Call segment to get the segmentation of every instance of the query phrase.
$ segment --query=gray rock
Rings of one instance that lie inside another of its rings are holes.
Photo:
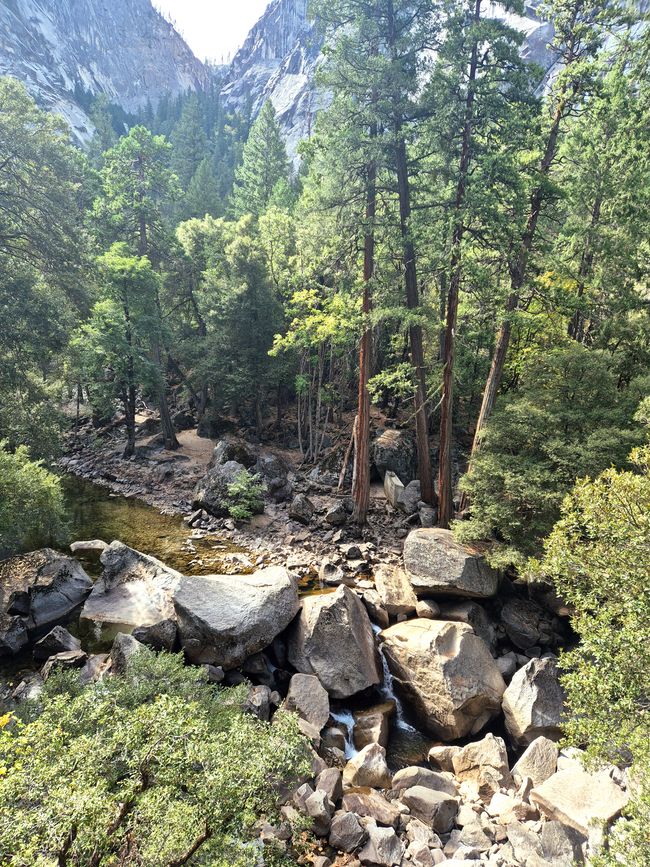
[[[585,837],[572,828],[558,821],[553,820],[545,822],[542,826],[541,837],[542,856],[555,867],[572,867],[576,864],[584,864],[583,845],[586,841]]]
[[[419,480],[413,480],[407,484],[399,494],[397,498],[397,508],[407,515],[415,515],[418,511],[418,504],[421,500],[421,488]]]
[[[362,827],[354,813],[348,812],[338,812],[331,821],[329,840],[330,845],[336,849],[348,853],[350,853],[362,846],[367,837],[366,831]]]
[[[246,470],[243,464],[236,461],[231,460],[224,463],[213,466],[197,485],[193,495],[192,508],[197,509],[202,508],[216,517],[227,517],[229,513],[229,507],[232,501],[229,492],[229,486],[237,481],[240,474]],[[253,514],[261,514],[264,510],[264,501],[260,498],[250,504]]]
[[[417,462],[414,436],[411,431],[388,429],[372,441],[370,449],[371,462],[383,480],[387,472],[391,471],[406,485],[415,478],[417,470]]]
[[[499,791],[501,787],[511,785],[512,781],[508,766],[508,759],[505,744],[503,740],[489,733],[482,740],[468,744],[452,757],[452,762],[455,776],[461,782],[471,783],[484,802],[489,802],[493,794]]]
[[[118,633],[115,637],[110,652],[111,668],[111,672],[117,674],[124,674],[129,666],[129,662],[134,655],[140,652],[143,652],[147,649],[131,635],[123,633]]]
[[[499,713],[505,684],[487,647],[467,624],[432,620],[417,619],[397,624],[382,632],[383,652],[397,687],[427,732],[444,740],[454,740],[477,732],[493,717]]]
[[[508,652],[502,656],[498,657],[496,661],[498,667],[505,681],[509,682],[516,671],[517,663],[516,655],[512,652]]]
[[[418,602],[407,575],[402,568],[387,565],[380,565],[375,571],[374,577],[376,589],[389,615],[410,614],[415,611]]]
[[[404,491],[404,485],[396,474],[391,471],[387,471],[384,477],[384,493],[387,500],[393,508],[397,508],[400,498]]]
[[[556,773],[530,792],[530,802],[538,807],[548,818],[562,822],[586,837],[590,834],[592,823],[596,822],[607,825],[620,815],[629,800],[629,794],[612,781],[606,770],[595,773],[590,773],[581,768],[576,762],[569,767]]]
[[[430,763],[441,770],[453,773],[453,756],[460,752],[461,747],[453,745],[438,745],[433,747],[429,750],[428,757]]]
[[[403,846],[399,838],[392,828],[370,827],[368,831],[368,841],[358,854],[361,864],[377,867],[394,867],[402,862]]]
[[[507,731],[516,745],[528,745],[538,737],[543,736],[552,740],[558,740],[561,736],[561,719],[564,707],[564,692],[559,682],[556,659],[551,657],[540,659],[533,659],[522,668],[515,673],[503,696],[503,709]]]
[[[370,620],[362,602],[354,592],[342,585],[334,593],[303,598],[301,614],[291,627],[288,642],[288,659],[297,671],[316,675],[332,698],[346,698],[371,686],[377,685],[382,679]]]
[[[526,650],[540,643],[541,629],[541,624],[544,614],[542,608],[531,600],[518,597],[511,597],[503,606],[501,610],[501,620],[508,636],[515,646],[522,650]]]
[[[11,699],[15,702],[19,704],[26,701],[31,701],[37,699],[40,695],[43,689],[44,681],[40,673],[32,673],[21,680],[17,686],[13,690],[11,694]]]
[[[537,834],[521,823],[516,821],[509,823],[506,827],[508,840],[512,846],[515,857],[519,863],[526,864],[529,856],[533,855],[542,856],[542,849],[540,840]]]
[[[74,554],[93,554],[100,555],[109,546],[105,541],[97,539],[93,540],[80,540],[70,543],[70,551]]]
[[[417,601],[416,610],[416,614],[418,618],[429,619],[436,619],[440,617],[440,608],[434,600],[428,599],[422,599]]]
[[[325,792],[317,789],[305,800],[305,812],[313,819],[313,827],[314,833],[318,836],[326,836],[330,829],[331,820],[335,810],[334,805]]]
[[[160,651],[162,650],[173,651],[176,645],[177,631],[177,624],[175,618],[168,618],[157,623],[147,626],[140,626],[133,630],[132,635],[139,641],[155,650]]]
[[[418,785],[403,791],[401,795],[401,801],[410,808],[411,815],[428,825],[437,833],[447,833],[452,829],[458,809],[458,803],[455,797],[448,794]]]
[[[289,710],[297,711],[298,715],[312,724],[320,731],[325,725],[329,717],[330,711],[328,694],[314,675],[297,673],[292,676],[286,699],[286,705]]]
[[[251,469],[257,460],[257,456],[253,447],[243,439],[234,437],[227,437],[218,441],[215,445],[209,465],[210,468],[224,465],[229,462],[237,462],[247,469]]]
[[[375,589],[368,589],[363,592],[363,601],[369,616],[372,621],[382,628],[388,628],[390,621],[389,615],[379,594]]]
[[[316,777],[316,789],[325,792],[330,800],[335,804],[341,799],[343,793],[342,784],[342,776],[340,770],[334,767],[327,767]]]
[[[440,619],[466,623],[471,626],[477,636],[481,638],[489,648],[493,656],[496,645],[496,631],[484,608],[474,601],[466,600],[440,606]]]
[[[377,743],[387,749],[390,729],[390,718],[395,712],[395,702],[389,701],[354,713],[353,741],[356,749],[360,750],[372,743]]]
[[[175,619],[172,596],[181,578],[180,573],[166,566],[161,561],[130,548],[118,541],[113,541],[102,554],[100,560],[104,568],[101,579],[96,582],[82,609],[81,620],[102,624],[111,624],[133,628],[152,626],[168,619]]]
[[[57,669],[61,669],[82,668],[86,662],[87,658],[87,654],[80,649],[74,649],[60,652],[49,657],[41,670],[41,676],[45,682],[52,672]]]
[[[548,738],[541,736],[533,740],[512,769],[512,775],[516,783],[520,784],[525,778],[529,778],[534,786],[538,786],[555,773],[557,768],[558,750],[557,744]]]
[[[92,589],[92,581],[77,561],[48,548],[44,548],[30,553],[11,558],[0,563],[0,656],[16,653],[26,646],[33,635],[43,631],[46,627],[67,621],[75,610],[81,605]]]
[[[458,791],[453,782],[441,774],[426,768],[418,766],[411,766],[401,769],[394,774],[392,784],[393,791],[399,792],[415,786],[420,786],[444,793],[454,797],[458,797]]]
[[[87,661],[81,670],[79,676],[80,682],[83,684],[94,683],[101,679],[108,667],[109,659],[109,654],[104,653],[94,654],[89,656]]]
[[[298,591],[287,570],[278,566],[262,569],[250,575],[228,576],[184,576],[173,596],[181,645],[191,662],[219,665],[228,670],[241,665],[247,657],[263,649],[289,624],[299,609]]]
[[[292,501],[289,510],[289,518],[303,524],[308,525],[312,519],[315,509],[313,504],[305,494],[297,494]]]
[[[334,563],[330,559],[325,559],[319,566],[318,574],[320,583],[330,586],[337,586],[344,580],[344,573],[340,566]]]
[[[421,595],[435,594],[464,596],[482,598],[494,596],[498,585],[498,573],[489,567],[481,555],[457,543],[450,530],[418,528],[410,533],[404,543],[404,565],[416,594]]]
[[[365,787],[381,789],[387,789],[391,787],[391,777],[386,760],[386,750],[379,744],[371,742],[348,761],[343,772],[343,784],[349,787]]]
[[[401,814],[399,808],[375,790],[347,792],[342,799],[342,810],[355,813],[359,817],[367,817],[375,820],[378,824],[395,828],[399,825]]]
[[[75,651],[80,650],[81,646],[79,639],[75,637],[66,629],[62,625],[57,625],[41,639],[35,643],[33,650],[33,656],[36,661],[44,660],[56,654],[67,651]]]
[[[339,502],[328,509],[325,515],[325,522],[334,526],[342,526],[348,521],[348,514],[343,503]]]
[[[269,721],[271,716],[272,692],[267,685],[258,685],[250,687],[244,706],[244,710],[263,721]]]

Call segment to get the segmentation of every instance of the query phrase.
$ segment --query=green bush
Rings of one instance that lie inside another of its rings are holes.
[[[490,560],[495,566],[524,565],[526,557],[540,554],[543,541],[559,516],[562,500],[578,478],[596,475],[611,466],[622,467],[630,450],[642,440],[640,427],[634,425],[633,416],[641,396],[637,387],[620,390],[606,355],[574,344],[535,357],[523,371],[519,388],[514,395],[504,399],[493,416],[471,473],[462,480],[461,486],[471,497],[471,520],[455,524],[456,535],[463,541],[491,540]]]
[[[63,521],[65,510],[59,479],[45,468],[40,461],[30,461],[28,448],[21,446],[11,453],[0,440],[0,557],[10,555],[35,540],[38,545],[44,540],[55,541],[60,538],[64,527]]]
[[[259,474],[252,474],[244,469],[237,476],[234,482],[228,485],[228,509],[230,516],[237,520],[244,520],[249,518],[254,514],[260,513],[264,507],[263,495],[266,489],[265,485],[260,479]]]
[[[88,867],[200,865],[215,867],[249,867],[258,862],[254,826],[261,814],[272,814],[277,803],[277,788],[306,767],[306,748],[294,715],[278,713],[272,726],[242,712],[244,688],[222,690],[206,683],[202,669],[184,667],[180,656],[147,652],[132,656],[127,673],[82,689],[74,672],[48,678],[45,693],[22,719],[6,716],[0,734],[0,864],[4,867]]]
[[[608,470],[595,480],[581,480],[563,503],[562,516],[545,544],[545,554],[541,562],[532,561],[529,569],[530,577],[553,581],[558,592],[574,609],[573,626],[581,639],[576,649],[562,655],[563,679],[571,712],[565,731],[570,743],[587,746],[590,759],[632,765],[633,797],[625,818],[616,826],[611,843],[611,855],[593,863],[644,867],[650,847],[650,640],[650,446],[631,454],[637,472]]]

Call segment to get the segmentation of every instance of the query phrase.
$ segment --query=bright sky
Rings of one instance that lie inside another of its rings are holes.
[[[154,6],[159,9],[167,19],[173,22],[197,57],[203,60],[207,59],[219,63],[228,61],[242,44],[250,29],[262,14],[270,0],[152,0]]]

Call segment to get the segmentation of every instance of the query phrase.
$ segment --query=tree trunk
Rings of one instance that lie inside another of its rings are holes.
[[[478,34],[472,44],[459,167],[455,203],[455,211],[450,262],[450,276],[447,303],[443,363],[443,384],[439,438],[438,513],[438,525],[443,528],[448,528],[453,515],[452,449],[453,427],[453,396],[455,349],[455,336],[462,269],[462,254],[461,247],[464,231],[463,209],[472,147],[472,128],[474,111],[475,85],[478,60]],[[476,0],[473,19],[476,26],[480,22],[481,0]]]
[[[369,377],[372,348],[372,333],[369,317],[372,308],[371,283],[374,272],[374,223],[376,207],[376,167],[373,160],[367,166],[366,195],[366,230],[364,239],[363,302],[364,330],[361,338],[359,360],[358,405],[356,422],[355,451],[355,464],[353,492],[354,506],[352,520],[360,524],[365,524],[370,500],[370,466],[369,451],[370,399],[367,386]]]
[[[426,407],[426,383],[422,327],[418,324],[412,324],[409,328],[411,359],[415,372],[415,386],[414,407],[418,472],[421,488],[421,498],[426,504],[435,504],[428,435],[428,423]],[[400,210],[400,226],[404,264],[404,276],[407,306],[409,310],[416,310],[419,306],[419,293],[418,289],[415,251],[410,235],[410,191],[405,142],[398,125],[396,131],[395,154]]]

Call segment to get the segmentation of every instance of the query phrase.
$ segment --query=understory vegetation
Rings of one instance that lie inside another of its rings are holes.
[[[15,867],[138,865],[145,867],[178,867],[189,862],[217,867],[249,867],[257,861],[254,826],[261,814],[273,815],[279,786],[297,778],[308,766],[306,745],[291,714],[278,713],[271,726],[242,711],[244,688],[219,689],[208,684],[203,669],[186,667],[180,656],[142,651],[130,659],[127,674],[82,687],[77,672],[53,674],[37,704],[28,703],[17,717],[11,713],[0,719],[0,797],[4,806],[0,818],[0,864]]]

